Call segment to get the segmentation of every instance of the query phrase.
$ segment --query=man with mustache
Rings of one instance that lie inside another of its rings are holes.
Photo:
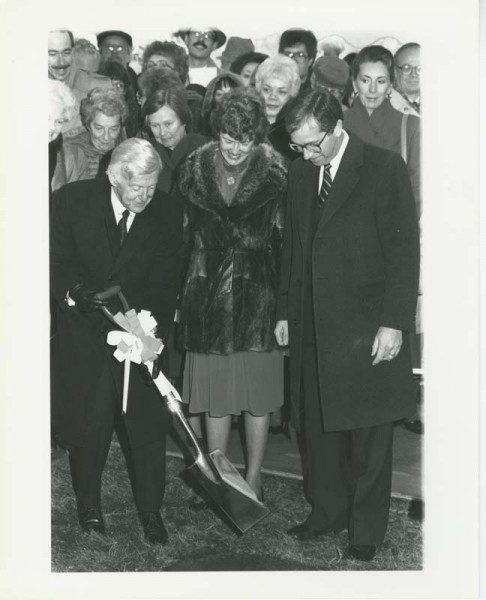
[[[196,28],[180,29],[175,35],[181,38],[186,45],[188,51],[189,75],[189,83],[196,83],[205,86],[218,74],[219,70],[215,62],[211,58],[211,53],[226,43],[226,36],[221,30],[211,27],[203,27],[198,29]]]
[[[79,108],[81,100],[86,97],[90,90],[96,87],[103,89],[112,89],[111,79],[95,73],[91,73],[83,69],[74,67],[72,63],[72,54],[74,43],[74,37],[72,32],[68,30],[51,30],[48,34],[48,77],[63,82],[70,87],[73,92],[76,99],[76,112],[72,119],[67,122],[63,127],[62,133],[64,138],[73,137],[85,130],[81,122],[79,114]]]

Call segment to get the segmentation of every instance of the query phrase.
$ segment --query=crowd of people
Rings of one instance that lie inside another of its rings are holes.
[[[372,560],[386,533],[390,498],[393,425],[397,420],[414,417],[416,394],[412,371],[419,280],[420,164],[420,45],[412,41],[393,53],[381,45],[366,46],[353,55],[318,54],[314,32],[295,28],[282,33],[276,55],[257,53],[249,38],[227,38],[220,29],[181,29],[174,35],[183,43],[155,40],[146,46],[139,75],[130,67],[132,36],[124,31],[104,31],[97,35],[98,48],[66,29],[48,32],[49,160],[52,344],[52,424],[55,440],[68,451],[80,525],[86,531],[106,531],[101,506],[102,474],[114,429],[124,452],[144,535],[149,542],[167,544],[169,536],[160,514],[165,486],[165,438],[170,426],[170,415],[150,381],[162,369],[180,390],[192,427],[208,451],[227,449],[231,428],[241,414],[246,444],[246,481],[258,502],[265,501],[261,472],[269,431],[282,429],[282,406],[286,403],[293,427],[306,442],[305,490],[312,507],[307,520],[288,529],[287,534],[303,542],[346,529],[349,533],[348,555],[359,560]],[[132,308],[150,310],[158,322],[157,335],[165,345],[148,378],[143,369],[132,369],[127,407],[121,407],[122,365],[114,359],[105,335],[112,327],[99,309],[111,302],[96,294],[118,283]],[[220,67],[210,55],[226,44]]]

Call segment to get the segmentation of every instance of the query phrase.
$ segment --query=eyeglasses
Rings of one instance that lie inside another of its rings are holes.
[[[191,31],[190,34],[191,35],[197,39],[211,40],[214,41],[215,37],[215,35],[213,31]]]
[[[321,146],[323,142],[326,137],[330,132],[325,132],[325,133],[321,140],[317,144],[312,142],[307,144],[302,145],[293,143],[289,143],[289,147],[293,150],[299,153],[303,153],[305,149],[306,150],[312,153],[321,153]]]
[[[412,66],[408,64],[403,64],[405,65],[399,66],[397,64],[397,68],[405,75],[409,75],[413,73],[415,70],[415,75],[420,75],[421,71],[421,65],[413,66]]]
[[[167,68],[173,71],[175,70],[174,66],[163,60],[156,62],[149,60],[146,65],[147,69],[156,68]]]
[[[298,63],[304,63],[308,56],[307,54],[301,51],[299,52],[285,52],[284,50],[284,54],[288,57],[294,60]]]
[[[116,80],[112,79],[111,81],[113,88],[117,89],[115,90],[125,91],[125,83],[119,80]]]
[[[115,46],[111,45],[110,46],[106,46],[102,49],[113,53],[114,52],[120,53],[125,51],[126,49],[125,47],[120,45],[119,46]]]

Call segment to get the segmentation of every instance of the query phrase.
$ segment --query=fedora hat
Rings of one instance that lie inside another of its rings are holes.
[[[349,66],[345,61],[334,56],[323,56],[316,59],[312,70],[316,88],[320,87],[336,89],[344,89],[349,77]]]

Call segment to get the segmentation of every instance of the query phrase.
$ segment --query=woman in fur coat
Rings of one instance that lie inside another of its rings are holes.
[[[283,401],[283,358],[274,341],[275,307],[287,173],[283,158],[263,141],[268,129],[263,100],[252,88],[238,88],[225,95],[215,114],[217,141],[206,144],[190,155],[181,169],[179,187],[185,199],[184,228],[187,268],[182,294],[180,343],[187,352],[183,386],[183,400],[189,403],[190,414],[205,413],[208,449],[226,451],[232,416],[244,413],[247,450],[246,480],[258,497],[262,497],[260,474],[267,439],[269,414],[280,407]]]

